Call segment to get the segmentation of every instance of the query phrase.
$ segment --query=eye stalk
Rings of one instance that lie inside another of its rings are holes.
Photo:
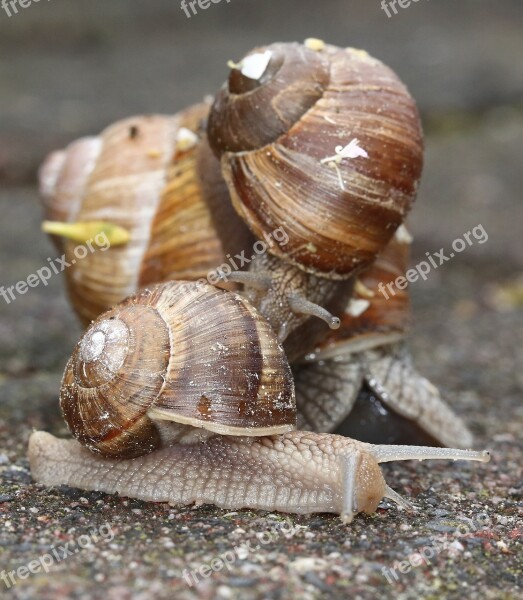
[[[361,444],[364,449],[355,451],[340,459],[342,463],[340,470],[344,502],[341,515],[344,522],[349,524],[353,519],[354,515],[360,512],[372,515],[383,498],[388,498],[404,509],[412,510],[416,507],[389,487],[384,480],[379,464],[386,462],[405,460],[418,460],[443,459],[476,461],[485,463],[490,461],[490,453],[486,451],[478,451],[418,446],[397,446]]]

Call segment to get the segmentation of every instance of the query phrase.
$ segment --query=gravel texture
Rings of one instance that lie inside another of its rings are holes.
[[[142,112],[173,111],[215,89],[225,76],[225,60],[238,57],[256,43],[318,36],[340,44],[364,47],[393,66],[408,83],[420,104],[428,137],[424,181],[410,227],[415,236],[413,264],[480,224],[488,234],[488,242],[471,246],[412,287],[415,321],[410,341],[418,367],[437,385],[476,434],[476,447],[492,450],[492,463],[412,462],[383,465],[387,483],[419,506],[412,514],[383,502],[374,516],[358,516],[349,528],[332,515],[297,516],[246,511],[227,511],[208,506],[180,508],[64,488],[50,490],[32,483],[25,456],[27,440],[33,428],[68,435],[56,403],[62,370],[81,329],[64,296],[62,276],[6,305],[0,297],[0,571],[10,572],[56,550],[49,571],[30,576],[8,589],[0,579],[0,598],[79,599],[164,599],[469,598],[510,599],[521,597],[523,580],[523,404],[523,266],[521,149],[523,145],[523,7],[520,1],[417,3],[388,20],[376,0],[314,2],[297,0],[222,2],[188,20],[173,0],[77,3],[56,0],[27,8],[10,20],[0,10],[0,285],[11,285],[31,274],[57,253],[39,230],[40,213],[34,179],[37,164],[48,151],[81,135],[98,131],[116,118]],[[206,565],[210,574],[191,586],[182,575]],[[232,563],[219,571],[213,560],[225,553]]]

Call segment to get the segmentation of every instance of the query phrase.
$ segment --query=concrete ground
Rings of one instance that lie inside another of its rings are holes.
[[[58,276],[8,305],[0,298],[0,568],[8,573],[57,550],[48,571],[22,579],[8,589],[0,579],[0,598],[148,599],[429,598],[465,598],[509,599],[521,597],[523,577],[522,391],[523,387],[523,205],[519,200],[523,185],[523,6],[519,0],[418,2],[388,18],[377,0],[242,0],[221,1],[187,20],[175,0],[75,3],[57,0],[28,6],[9,18],[0,9],[0,285],[11,285],[33,273],[57,253],[38,228],[41,217],[35,184],[36,167],[47,152],[83,134],[96,132],[120,117],[143,112],[172,112],[216,89],[225,76],[225,61],[238,58],[255,44],[316,36],[341,45],[363,47],[395,68],[419,102],[428,139],[423,185],[409,226],[415,236],[413,264],[481,224],[488,236],[430,274],[429,280],[411,285],[415,322],[411,343],[418,368],[436,384],[476,434],[476,447],[492,450],[492,463],[410,462],[383,466],[388,484],[417,503],[419,511],[410,515],[384,502],[373,517],[358,517],[349,528],[331,515],[298,516],[217,509],[211,506],[178,508],[64,488],[49,490],[32,483],[25,456],[27,439],[33,428],[68,435],[56,404],[62,370],[81,329],[65,299],[62,278]],[[215,572],[192,587],[183,577],[184,569],[193,570],[248,542],[260,549],[240,552],[229,569]],[[82,536],[98,534],[99,542],[81,550]],[[63,560],[60,545],[79,550]],[[428,557],[428,564],[417,564],[420,551]]]

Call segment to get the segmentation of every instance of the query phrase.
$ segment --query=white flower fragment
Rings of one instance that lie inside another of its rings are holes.
[[[241,62],[237,64],[231,61],[227,64],[230,68],[239,69],[244,76],[254,80],[259,80],[263,75],[267,69],[272,57],[272,51],[268,50],[263,52],[252,54],[244,58]]]
[[[399,243],[404,244],[411,244],[413,240],[412,236],[404,224],[403,224],[395,231],[395,238]]]
[[[349,305],[346,309],[346,313],[355,318],[360,316],[369,308],[370,304],[369,300],[359,299],[352,299],[349,304]]]
[[[359,144],[359,140],[355,137],[349,144],[344,147],[340,145],[335,148],[336,155],[327,157],[319,161],[323,164],[333,162],[337,164],[341,163],[342,159],[348,158],[348,159],[361,157],[368,158],[368,154]]]
[[[192,131],[184,127],[181,127],[177,134],[175,139],[176,145],[176,150],[182,152],[190,149],[197,145],[199,139],[197,135]]]
[[[368,153],[359,145],[359,141],[356,137],[350,143],[345,146],[340,145],[335,148],[336,155],[324,158],[319,162],[322,164],[326,164],[332,167],[336,170],[341,189],[345,191],[344,181],[339,166],[344,159],[358,158],[359,157],[368,158]]]

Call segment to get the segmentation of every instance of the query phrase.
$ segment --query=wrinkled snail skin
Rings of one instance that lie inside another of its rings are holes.
[[[173,279],[198,280],[226,261],[226,254],[243,250],[250,239],[250,233],[231,207],[226,185],[213,186],[213,205],[220,210],[219,218],[231,223],[227,238],[220,238],[215,227],[215,219],[205,196],[202,174],[198,169],[200,147],[205,140],[204,123],[210,107],[206,104],[198,104],[173,116],[154,115],[133,117],[114,124],[97,137],[80,140],[72,144],[64,151],[52,153],[40,170],[40,185],[46,219],[67,224],[86,224],[106,222],[124,229],[130,236],[127,244],[99,248],[74,263],[66,272],[67,287],[73,305],[84,325],[143,286]],[[65,251],[67,263],[72,263],[78,241],[53,237]],[[206,178],[210,178],[213,171],[220,177],[219,161],[206,160]]]
[[[199,428],[215,433],[246,436],[270,435],[295,429],[296,415],[293,380],[288,362],[269,325],[249,303],[237,294],[194,282],[170,282],[144,290],[99,317],[84,333],[66,367],[62,383],[60,403],[64,417],[73,436],[91,451],[109,457],[130,458],[151,452],[163,445],[162,436],[169,435],[165,425],[171,423]]]
[[[410,354],[403,344],[392,344],[379,347],[373,350],[341,356],[294,367],[299,429],[332,432],[366,441],[385,443],[422,443],[449,447],[470,448],[473,444],[472,434],[464,423],[441,397],[439,390],[414,368]]]
[[[421,174],[423,149],[421,126],[415,103],[402,83],[390,69],[363,51],[321,45],[314,50],[304,44],[277,44],[255,49],[237,65],[232,66],[229,79],[217,95],[209,116],[207,132],[212,149],[221,160],[222,170],[235,208],[259,240],[281,226],[289,237],[287,244],[269,250],[284,262],[313,275],[335,281],[345,280],[371,264],[391,239],[413,203]],[[264,72],[252,75],[252,65],[268,56]],[[360,153],[344,156],[342,150],[355,141]],[[282,329],[291,318],[287,315],[275,330]],[[252,280],[253,285],[259,285],[258,277]]]
[[[485,452],[406,446],[374,446],[335,435],[295,431],[277,436],[250,438],[218,435],[205,442],[177,444],[131,460],[105,459],[92,454],[75,441],[59,439],[45,432],[33,432],[29,442],[29,458],[32,475],[36,481],[48,486],[67,485],[83,489],[114,493],[147,501],[164,502],[180,505],[208,503],[227,509],[247,508],[304,514],[322,512],[338,513],[346,524],[359,512],[373,513],[384,496],[404,508],[412,508],[411,504],[386,485],[378,463],[397,460],[437,458],[441,459],[489,461],[489,454]]]
[[[370,442],[407,443],[422,443],[452,447],[467,448],[472,446],[473,436],[464,423],[443,400],[438,389],[416,371],[404,340],[410,323],[410,305],[408,291],[395,288],[395,296],[390,291],[388,300],[379,290],[379,284],[386,285],[405,273],[408,267],[410,237],[404,227],[393,239],[371,267],[359,275],[354,293],[342,316],[340,329],[327,335],[303,363],[293,366],[299,415],[298,428],[308,430],[334,432]]]

